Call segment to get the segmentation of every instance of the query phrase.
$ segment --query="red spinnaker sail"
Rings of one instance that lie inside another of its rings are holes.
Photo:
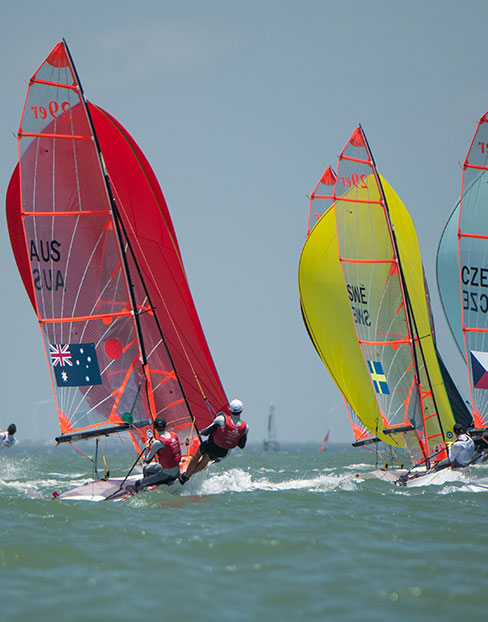
[[[52,380],[61,430],[63,434],[127,422],[144,422],[163,414],[171,428],[181,431],[181,438],[188,436],[194,420],[199,428],[208,425],[217,411],[227,409],[227,400],[211,356],[191,296],[172,222],[161,189],[149,164],[130,134],[110,114],[86,102],[65,42],[59,43],[31,79],[19,131],[19,161],[7,191],[7,220],[14,255],[27,292],[39,320]]]

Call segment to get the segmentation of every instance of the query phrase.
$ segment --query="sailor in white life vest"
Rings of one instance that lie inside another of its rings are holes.
[[[173,431],[166,431],[167,423],[165,417],[159,416],[154,420],[154,437],[146,442],[145,458],[144,461],[146,465],[143,470],[143,478],[135,482],[135,490],[139,491],[148,486],[164,484],[168,485],[174,482],[178,478],[181,453],[179,438]],[[158,462],[152,462],[155,457]]]
[[[11,423],[8,427],[6,432],[0,432],[0,448],[7,448],[13,446],[17,440],[13,437],[17,429],[15,424]]]
[[[457,437],[448,452],[448,457],[438,463],[434,468],[435,471],[441,470],[448,467],[466,467],[471,463],[474,455],[474,442],[470,436],[466,434],[462,424],[456,423],[452,429]]]
[[[241,420],[240,416],[243,410],[243,405],[240,400],[235,399],[230,402],[229,407],[230,415],[226,414],[222,412],[217,414],[212,424],[200,431],[200,435],[210,437],[202,443],[192,458],[184,474],[179,475],[179,483],[183,484],[195,473],[200,471],[206,467],[209,461],[219,460],[225,457],[229,451],[237,446],[243,450],[247,441],[248,427],[245,421]]]

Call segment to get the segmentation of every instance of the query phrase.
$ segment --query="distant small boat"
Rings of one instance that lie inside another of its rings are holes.
[[[329,439],[330,432],[330,428],[326,433],[323,439],[320,444],[319,449],[320,452],[325,452],[327,448],[327,444]]]
[[[275,406],[270,403],[268,419],[267,438],[263,442],[263,449],[266,451],[279,451],[280,447],[277,437],[274,416]]]

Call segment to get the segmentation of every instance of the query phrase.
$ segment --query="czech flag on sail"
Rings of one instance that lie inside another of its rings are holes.
[[[390,394],[389,388],[387,382],[381,362],[368,360],[367,363],[368,367],[374,387],[376,392],[380,394]]]
[[[470,351],[472,375],[472,380],[474,388],[481,389],[488,389],[488,352]]]
[[[102,384],[102,382],[94,343],[80,343],[76,344],[49,344],[51,360],[56,380],[57,385],[61,387],[85,386]]]

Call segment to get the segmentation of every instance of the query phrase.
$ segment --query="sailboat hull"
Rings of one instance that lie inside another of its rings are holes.
[[[95,480],[91,481],[60,494],[52,493],[55,498],[61,500],[88,501],[96,502],[103,501],[122,501],[136,494],[134,490],[135,482],[142,476],[139,475],[127,478],[114,478]],[[171,486],[181,487],[177,479]],[[145,489],[145,491],[154,490],[160,486],[155,486]],[[169,488],[166,484],[164,487]]]
[[[440,471],[428,471],[422,468],[407,471],[406,469],[384,470],[377,470],[372,472],[373,476],[403,488],[411,488],[432,485],[442,485],[447,482],[461,481],[465,481],[465,470],[455,469],[448,468]],[[406,475],[408,474],[408,479],[403,482],[400,478]]]
[[[136,480],[141,479],[139,475],[127,478],[114,478],[95,480],[91,481],[60,494],[52,493],[56,499],[63,500],[103,501],[109,499],[115,501],[119,501],[131,496],[134,485]]]

